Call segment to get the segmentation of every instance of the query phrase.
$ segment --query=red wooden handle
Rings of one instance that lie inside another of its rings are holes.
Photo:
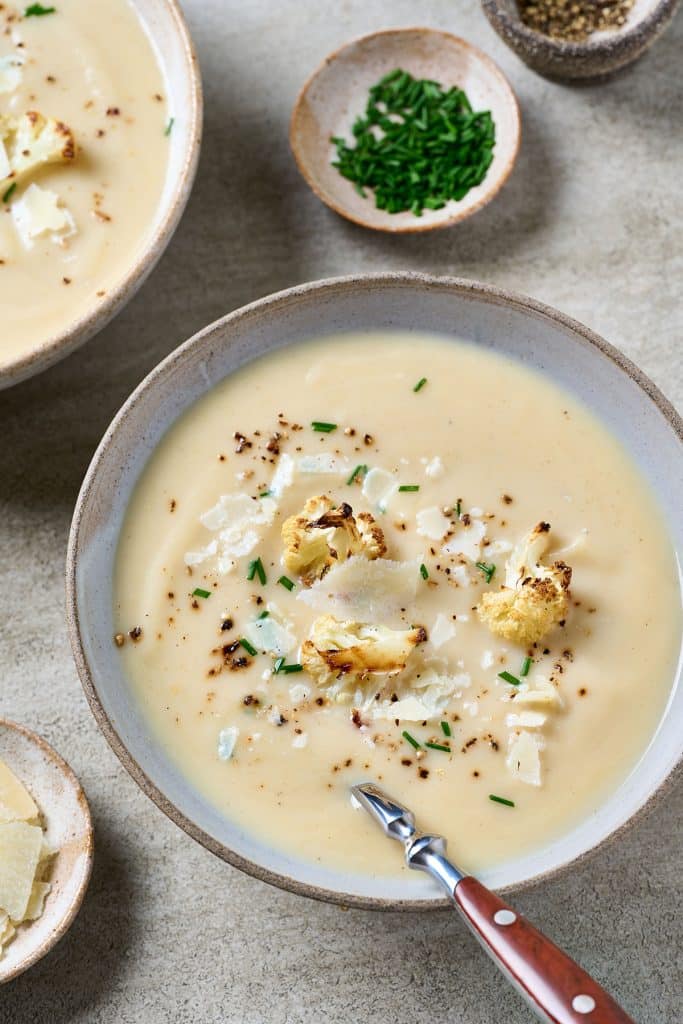
[[[635,1024],[632,1020],[615,1002],[583,969],[493,893],[473,877],[466,877],[456,885],[453,896],[456,905],[486,949],[515,984],[540,1017],[554,1024]]]

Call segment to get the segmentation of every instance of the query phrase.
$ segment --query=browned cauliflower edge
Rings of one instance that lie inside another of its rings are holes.
[[[18,182],[45,164],[74,161],[77,153],[75,140],[71,129],[62,122],[53,118],[47,118],[37,111],[29,111],[19,116],[0,115],[0,141],[3,145],[10,171],[0,181],[0,190],[14,182]]]
[[[550,524],[540,521],[517,545],[513,550],[507,563],[505,585],[498,590],[484,593],[477,607],[478,618],[495,634],[508,641],[524,645],[536,643],[568,615],[569,591],[572,575],[572,568],[562,561],[556,561],[550,566],[543,566],[541,559],[549,544]]]
[[[346,503],[336,505],[328,496],[317,496],[308,499],[300,513],[286,519],[282,526],[281,534],[284,546],[283,560],[288,571],[299,576],[305,585],[309,586],[324,576],[331,566],[358,554],[370,559],[380,558],[387,552],[383,532],[370,513],[361,513],[354,517],[352,507]]]
[[[395,675],[405,668],[411,653],[417,645],[426,641],[427,633],[423,626],[414,626],[407,630],[394,630],[384,626],[351,621],[340,621],[330,615],[322,615],[314,621],[309,638],[301,646],[301,663],[319,685],[326,686],[340,679],[350,686],[356,686],[372,675]]]

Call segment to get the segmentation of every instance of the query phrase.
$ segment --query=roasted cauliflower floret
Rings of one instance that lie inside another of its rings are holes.
[[[322,577],[335,563],[344,561],[353,555],[362,555],[369,559],[375,559],[385,554],[386,548],[382,531],[370,513],[360,513],[355,517],[350,505],[343,503],[337,506],[326,496],[311,497],[305,504],[302,512],[285,520],[282,527],[282,538],[284,545],[284,564],[289,571],[300,576],[304,585],[309,586]]]
[[[351,621],[340,621],[330,615],[323,615],[314,621],[309,639],[305,640],[301,649],[301,663],[321,686],[327,686],[338,680],[342,680],[350,686],[358,685],[372,675],[395,675],[404,669],[414,648],[427,639],[426,630],[420,625],[407,630],[394,630],[384,626]]]
[[[568,594],[573,569],[560,560],[549,566],[544,566],[541,561],[549,543],[550,524],[541,522],[516,545],[507,561],[505,584],[500,590],[487,592],[483,595],[477,608],[478,617],[492,632],[506,640],[524,645],[536,643],[555,625],[567,616]]]
[[[5,189],[14,182],[18,182],[45,164],[61,162],[70,162],[76,158],[76,146],[72,132],[65,124],[53,118],[46,118],[38,112],[30,111],[20,116],[0,116],[0,142],[3,150],[0,154],[0,189]]]

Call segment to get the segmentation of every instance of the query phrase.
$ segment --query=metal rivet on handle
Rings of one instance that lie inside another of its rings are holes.
[[[513,924],[517,918],[516,914],[512,911],[508,909],[499,909],[494,916],[494,922],[499,925],[506,926]]]
[[[586,1014],[594,1010],[596,1005],[595,1000],[590,995],[584,994],[580,994],[575,996],[572,1002],[572,1007],[577,1013]]]

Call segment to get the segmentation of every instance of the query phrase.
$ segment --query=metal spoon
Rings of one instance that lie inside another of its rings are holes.
[[[467,924],[485,950],[522,995],[541,1020],[553,1024],[635,1024],[616,1003],[583,969],[474,877],[466,875],[446,857],[446,842],[443,837],[424,833],[417,829],[413,813],[371,782],[352,787],[352,791],[361,804],[383,829],[386,835],[403,843],[407,866],[429,873],[442,884]]]

